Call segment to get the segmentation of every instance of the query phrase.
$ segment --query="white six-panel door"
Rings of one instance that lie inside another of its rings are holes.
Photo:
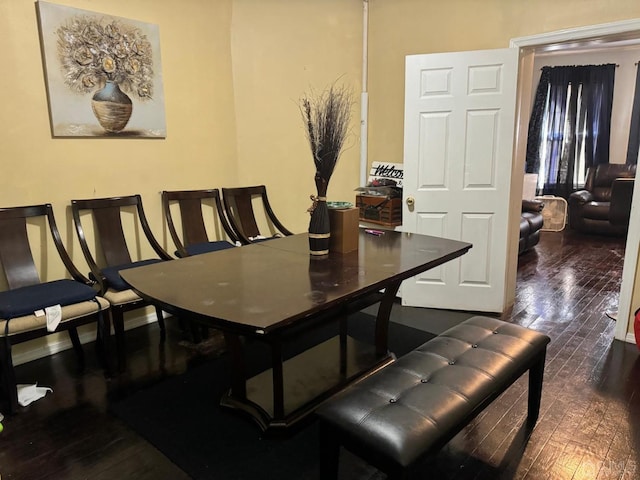
[[[406,56],[403,202],[403,230],[470,242],[474,247],[463,257],[404,282],[402,288],[403,305],[449,309],[494,312],[501,312],[505,305],[505,282],[507,263],[509,202],[514,136],[518,49],[508,49]]]

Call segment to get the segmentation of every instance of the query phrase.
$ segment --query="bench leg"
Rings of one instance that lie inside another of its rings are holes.
[[[535,424],[539,415],[541,400],[542,388],[546,354],[546,348],[539,356],[534,365],[530,368],[529,373],[528,411],[527,426],[531,429]]]
[[[337,434],[327,423],[320,421],[319,426],[320,465],[319,473],[320,472],[319,480],[336,480],[338,477],[338,468],[340,448],[340,444],[337,440]]]

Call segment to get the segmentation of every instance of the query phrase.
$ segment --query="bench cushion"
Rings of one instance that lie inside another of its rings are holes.
[[[345,390],[320,406],[316,413],[325,421],[348,437],[406,467],[434,448],[440,448],[443,438],[478,413],[495,394],[504,390],[523,372],[523,368],[533,362],[546,348],[549,337],[529,329],[488,317],[473,317],[431,340],[369,377]]]

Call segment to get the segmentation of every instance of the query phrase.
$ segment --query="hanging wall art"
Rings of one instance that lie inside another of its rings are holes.
[[[166,130],[158,26],[146,23],[44,2],[38,2],[41,41],[44,60],[52,135],[56,137],[166,137]]]

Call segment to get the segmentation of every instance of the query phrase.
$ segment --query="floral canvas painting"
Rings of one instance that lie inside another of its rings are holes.
[[[50,116],[53,135],[65,137],[166,137],[166,130],[158,26],[137,21],[44,2],[38,2],[41,39],[45,64]]]

